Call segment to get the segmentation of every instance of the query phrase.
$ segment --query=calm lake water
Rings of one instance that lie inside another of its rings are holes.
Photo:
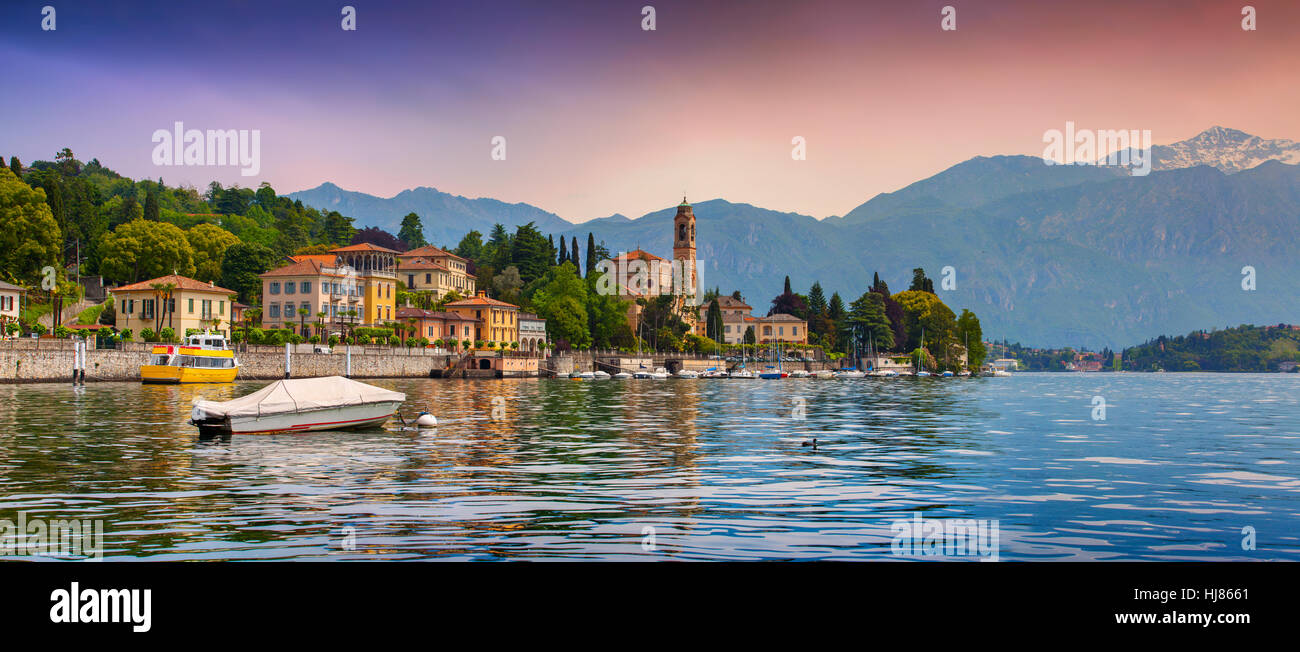
[[[407,414],[429,405],[441,421],[434,430],[405,429],[396,421],[374,431],[234,438],[202,443],[186,420],[194,398],[223,400],[254,391],[262,382],[203,387],[147,386],[131,383],[0,385],[0,517],[104,519],[106,559],[191,559],[935,559],[892,555],[893,522],[912,518],[997,520],[1000,560],[1154,560],[1300,559],[1300,376],[1296,375],[1168,374],[1029,374],[983,379],[468,381],[386,379],[365,381],[407,393]],[[1254,528],[1256,550],[1243,550],[1243,527]],[[1094,396],[1105,400],[1105,420],[1094,420]],[[801,444],[816,436],[817,450]]]

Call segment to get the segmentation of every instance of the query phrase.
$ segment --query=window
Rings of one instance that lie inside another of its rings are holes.
[[[300,293],[303,294],[307,294],[311,293],[312,289],[312,284],[309,280],[301,282]]]
[[[427,284],[431,283],[431,274],[426,272],[425,277],[425,283]]]
[[[792,327],[792,335],[798,336],[798,327]]]
[[[291,295],[295,293],[296,283],[291,281],[284,284],[284,294]]]
[[[727,333],[731,333],[732,331],[732,326],[728,325],[727,324],[724,328],[724,332]]]
[[[279,304],[275,303],[271,303],[268,307],[269,313],[269,318],[275,319],[280,317],[280,308]]]
[[[226,301],[218,301],[218,315],[225,315],[225,308],[224,308]]]
[[[188,299],[188,310],[187,310],[189,314],[193,314],[194,312],[194,300],[195,299],[192,298]]]
[[[280,292],[280,282],[271,282],[269,285],[270,290],[270,294],[274,295],[278,295]]]
[[[309,302],[304,301],[300,305],[300,310],[306,310],[309,317],[310,316],[311,310],[311,306]]]
[[[153,319],[156,305],[156,299],[146,299],[142,301],[141,320]]]
[[[213,315],[212,308],[212,300],[202,300],[202,312],[201,317],[204,319],[211,319]],[[191,306],[192,309],[192,303]]]
[[[414,288],[415,284],[415,278],[414,274],[407,274],[408,278],[407,283],[408,288]]]
[[[427,329],[427,335],[432,338],[435,334],[435,330],[434,326],[428,326]]]

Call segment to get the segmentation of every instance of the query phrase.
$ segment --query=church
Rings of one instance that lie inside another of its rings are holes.
[[[640,249],[620,254],[611,261],[615,278],[614,286],[622,299],[629,301],[628,321],[634,333],[639,333],[640,320],[643,309],[635,300],[671,294],[675,296],[674,311],[692,331],[696,330],[697,312],[703,293],[699,285],[696,251],[696,220],[691,206],[684,196],[672,221],[673,241],[672,259],[665,259]]]

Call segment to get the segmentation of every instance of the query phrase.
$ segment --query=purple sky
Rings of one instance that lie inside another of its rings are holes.
[[[1150,129],[1157,144],[1185,139],[1215,124],[1270,138],[1300,139],[1300,2],[1257,1],[1258,31],[1241,30],[1241,2],[930,2],[599,1],[409,3],[235,2],[176,7],[169,3],[82,3],[44,1],[8,3],[0,11],[0,155],[50,159],[63,146],[135,178],[162,176],[167,183],[256,185],[266,180],[283,194],[329,182],[384,197],[421,184],[456,194],[532,203],[576,222],[617,212],[633,216],[675,204],[684,190],[694,201],[717,197],[824,218],[979,154],[1042,154],[1042,133],[1071,121],[1086,129]],[[260,129],[261,175],[243,178],[235,167],[154,167],[151,134],[178,121],[194,129]],[[957,32],[940,31],[940,7],[957,7]],[[357,31],[339,29],[343,4],[357,7]],[[57,7],[57,31],[41,31],[41,6]],[[656,6],[657,30],[642,31],[641,6]],[[507,138],[507,161],[491,161],[491,138]],[[807,161],[791,160],[791,138],[807,140]]]

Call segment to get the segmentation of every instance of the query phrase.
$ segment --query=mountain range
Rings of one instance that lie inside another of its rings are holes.
[[[925,267],[942,299],[957,311],[966,307],[979,314],[986,336],[1038,346],[1123,347],[1158,335],[1243,323],[1294,322],[1300,294],[1300,212],[1300,143],[1264,139],[1216,126],[1186,141],[1153,148],[1153,172],[1131,177],[1125,168],[1082,165],[1044,165],[1042,158],[1026,156],[975,157],[892,193],[879,194],[841,217],[820,219],[716,199],[694,203],[703,285],[741,292],[758,314],[764,314],[787,274],[798,292],[819,280],[828,294],[839,291],[846,304],[861,295],[877,271],[895,292],[907,288],[913,267]],[[453,246],[471,228],[486,234],[495,222],[510,227],[532,221],[545,233],[573,237],[585,248],[588,231],[614,252],[640,248],[666,257],[671,254],[670,225],[676,204],[631,220],[620,214],[575,225],[534,206],[456,196],[422,187],[385,199],[326,185],[289,195],[319,209],[336,210],[355,218],[358,226],[379,226],[395,233],[403,215],[414,211],[422,217],[429,241]],[[1243,290],[1243,267],[1253,267],[1257,289]],[[952,267],[955,289],[942,289],[943,268]]]

